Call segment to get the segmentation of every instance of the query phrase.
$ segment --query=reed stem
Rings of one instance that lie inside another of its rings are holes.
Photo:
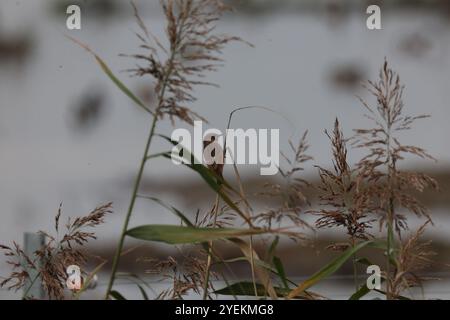
[[[156,125],[158,118],[157,113],[154,113],[149,135],[147,139],[143,154],[135,181],[130,202],[126,216],[124,222],[116,251],[113,260],[111,273],[105,297],[105,299],[108,299],[115,280],[115,276],[124,244],[125,237],[127,232],[131,216],[134,208],[138,193],[144,170],[148,157],[148,155],[155,131]]]

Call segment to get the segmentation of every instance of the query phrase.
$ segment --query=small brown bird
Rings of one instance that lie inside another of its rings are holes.
[[[207,161],[212,163],[207,165],[208,168],[213,171],[221,178],[223,177],[224,158],[223,154],[223,150],[219,143],[216,142],[217,136],[212,135],[205,137],[203,143],[204,157]],[[209,147],[214,141],[214,146]],[[217,150],[218,152],[217,157],[216,154]],[[213,161],[209,161],[207,160],[215,160]],[[207,151],[205,155],[205,150]],[[220,161],[216,160],[220,159]]]

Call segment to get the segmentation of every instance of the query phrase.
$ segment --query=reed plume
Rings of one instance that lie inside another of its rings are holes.
[[[350,166],[347,161],[347,150],[346,141],[340,128],[338,119],[336,119],[334,129],[332,134],[326,133],[331,142],[333,157],[333,170],[329,170],[322,167],[318,166],[319,174],[321,183],[317,186],[320,192],[319,201],[322,208],[314,212],[319,217],[315,224],[319,228],[325,228],[344,227],[349,238],[349,242],[348,246],[355,246],[356,240],[368,240],[370,236],[368,230],[371,226],[373,220],[369,217],[372,210],[373,210],[370,195],[362,184],[358,171]]]
[[[155,91],[158,98],[156,110],[158,117],[163,118],[166,114],[172,122],[176,119],[192,124],[195,119],[204,119],[191,110],[191,104],[197,100],[194,93],[195,87],[199,85],[218,86],[214,83],[204,80],[206,72],[217,71],[223,63],[221,52],[230,41],[243,41],[237,37],[215,33],[216,23],[224,13],[232,9],[218,0],[165,0],[161,2],[167,25],[166,26],[167,46],[153,35],[145,25],[135,6],[135,16],[141,30],[137,35],[141,42],[140,48],[147,52],[129,56],[145,63],[129,71],[135,76],[151,76],[155,81]]]
[[[362,240],[368,240],[372,236],[367,232],[372,227],[373,219],[371,215],[373,208],[372,198],[370,193],[363,183],[358,169],[352,167],[348,164],[347,157],[347,141],[344,137],[338,120],[336,117],[333,133],[331,134],[325,131],[331,143],[332,148],[333,170],[326,169],[317,165],[319,171],[320,183],[317,187],[319,191],[319,201],[320,209],[310,211],[319,217],[316,221],[316,228],[344,228],[348,237],[348,243],[334,243],[329,247],[336,250],[346,250],[349,248],[353,248]],[[356,255],[353,255],[353,269],[355,286],[358,290],[357,275],[357,268]]]
[[[431,222],[431,217],[427,209],[415,196],[412,191],[421,192],[427,188],[438,189],[437,181],[426,174],[401,170],[398,164],[409,155],[415,156],[425,159],[436,160],[422,148],[415,146],[402,144],[398,136],[400,132],[408,131],[417,120],[427,118],[428,115],[410,116],[403,115],[404,108],[403,97],[404,86],[400,82],[400,77],[389,66],[386,60],[380,71],[378,82],[369,81],[365,88],[376,98],[376,106],[372,107],[362,99],[360,99],[367,112],[366,116],[374,123],[374,127],[370,129],[355,129],[355,147],[364,149],[367,153],[359,162],[357,166],[361,173],[363,178],[369,185],[371,196],[377,207],[376,211],[379,216],[380,228],[387,227],[387,263],[386,267],[388,288],[387,287],[388,298],[392,298],[391,277],[391,261],[398,261],[397,257],[398,249],[396,237],[401,239],[402,231],[408,229],[407,220],[407,212],[411,213],[426,220]]]
[[[13,272],[0,283],[1,287],[5,287],[16,290],[25,289],[24,298],[28,298],[28,292],[38,277],[40,278],[45,292],[50,299],[64,299],[65,280],[67,279],[66,268],[71,265],[84,266],[87,261],[87,254],[82,248],[91,240],[96,239],[95,233],[89,229],[94,228],[104,223],[104,219],[107,214],[111,213],[112,204],[110,203],[98,207],[87,215],[73,219],[68,218],[63,236],[59,236],[60,224],[60,219],[62,212],[61,205],[55,218],[55,234],[51,234],[40,230],[39,233],[45,235],[47,241],[44,247],[34,252],[32,256],[27,255],[15,241],[12,246],[0,245],[0,248],[8,259],[8,263],[12,266]],[[29,270],[33,270],[37,271],[37,275],[34,279],[30,279]],[[27,281],[32,282],[29,287],[25,288]]]

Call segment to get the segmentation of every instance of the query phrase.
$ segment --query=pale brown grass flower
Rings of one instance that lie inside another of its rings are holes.
[[[328,228],[343,227],[349,237],[349,244],[346,246],[354,246],[357,240],[366,240],[370,238],[368,231],[372,226],[374,220],[370,217],[373,207],[370,191],[361,183],[361,178],[357,169],[352,169],[347,161],[347,141],[344,137],[340,127],[338,119],[336,119],[332,135],[325,131],[331,142],[333,158],[333,170],[329,170],[322,167],[318,166],[319,174],[321,183],[317,187],[320,192],[319,197],[319,204],[321,208],[312,212],[319,216],[315,226],[318,228]],[[342,248],[342,244],[338,247]]]
[[[69,218],[65,226],[65,231],[61,238],[59,235],[60,227],[60,219],[62,211],[60,207],[55,218],[55,235],[41,231],[39,233],[44,234],[48,241],[42,249],[38,250],[30,257],[14,242],[13,248],[1,245],[0,248],[9,259],[8,263],[12,265],[13,271],[0,285],[1,287],[9,285],[8,289],[22,289],[28,290],[25,286],[27,280],[34,282],[35,279],[31,279],[26,270],[33,269],[37,271],[42,283],[44,289],[50,299],[64,299],[65,280],[67,279],[66,268],[71,265],[75,265],[82,267],[87,261],[87,254],[80,249],[91,239],[96,239],[95,233],[86,229],[93,228],[103,223],[105,215],[111,213],[112,204],[109,203],[96,208],[86,216],[78,217],[73,220]]]
[[[206,72],[216,71],[223,63],[221,53],[227,43],[234,41],[243,41],[239,38],[215,33],[215,27],[217,22],[224,13],[231,9],[219,0],[162,0],[162,8],[167,21],[166,28],[167,44],[154,36],[145,25],[136,8],[135,13],[141,32],[137,34],[144,52],[130,56],[145,63],[130,71],[137,76],[151,76],[155,81],[155,91],[158,98],[156,111],[161,118],[165,115],[169,116],[172,122],[176,119],[192,124],[194,119],[203,119],[189,108],[189,104],[195,102],[194,88],[199,85],[217,86],[213,83],[203,80]]]

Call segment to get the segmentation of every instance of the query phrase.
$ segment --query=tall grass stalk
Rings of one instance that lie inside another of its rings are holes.
[[[110,278],[105,297],[108,298],[113,286],[130,220],[132,215],[146,163],[150,160],[149,153],[158,120],[166,115],[173,121],[177,119],[192,124],[195,118],[200,117],[185,105],[196,101],[193,91],[196,85],[214,85],[202,80],[205,72],[214,71],[220,66],[221,59],[220,54],[224,46],[230,41],[239,40],[239,38],[213,34],[217,21],[228,8],[221,1],[211,0],[189,0],[183,1],[165,0],[161,2],[166,21],[167,48],[147,29],[134,4],[135,16],[141,31],[138,37],[142,43],[141,48],[146,49],[146,54],[136,54],[131,56],[139,61],[143,61],[148,65],[131,71],[136,75],[140,76],[151,75],[156,81],[157,105],[154,111],[148,136],[133,188],[130,202],[114,257]],[[166,60],[160,60],[159,56],[166,56]],[[211,265],[211,251],[208,260]]]
[[[127,212],[125,218],[122,229],[116,249],[112,264],[112,267],[110,277],[106,291],[105,299],[108,299],[111,291],[114,284],[115,278],[122,253],[124,243],[130,220],[135,204],[138,194],[140,185],[144,171],[146,163],[148,162],[148,156],[151,145],[153,139],[155,134],[155,130],[158,119],[157,114],[154,114],[152,122],[150,127],[150,131],[145,145],[143,154],[135,180],[132,193],[131,198]]]

